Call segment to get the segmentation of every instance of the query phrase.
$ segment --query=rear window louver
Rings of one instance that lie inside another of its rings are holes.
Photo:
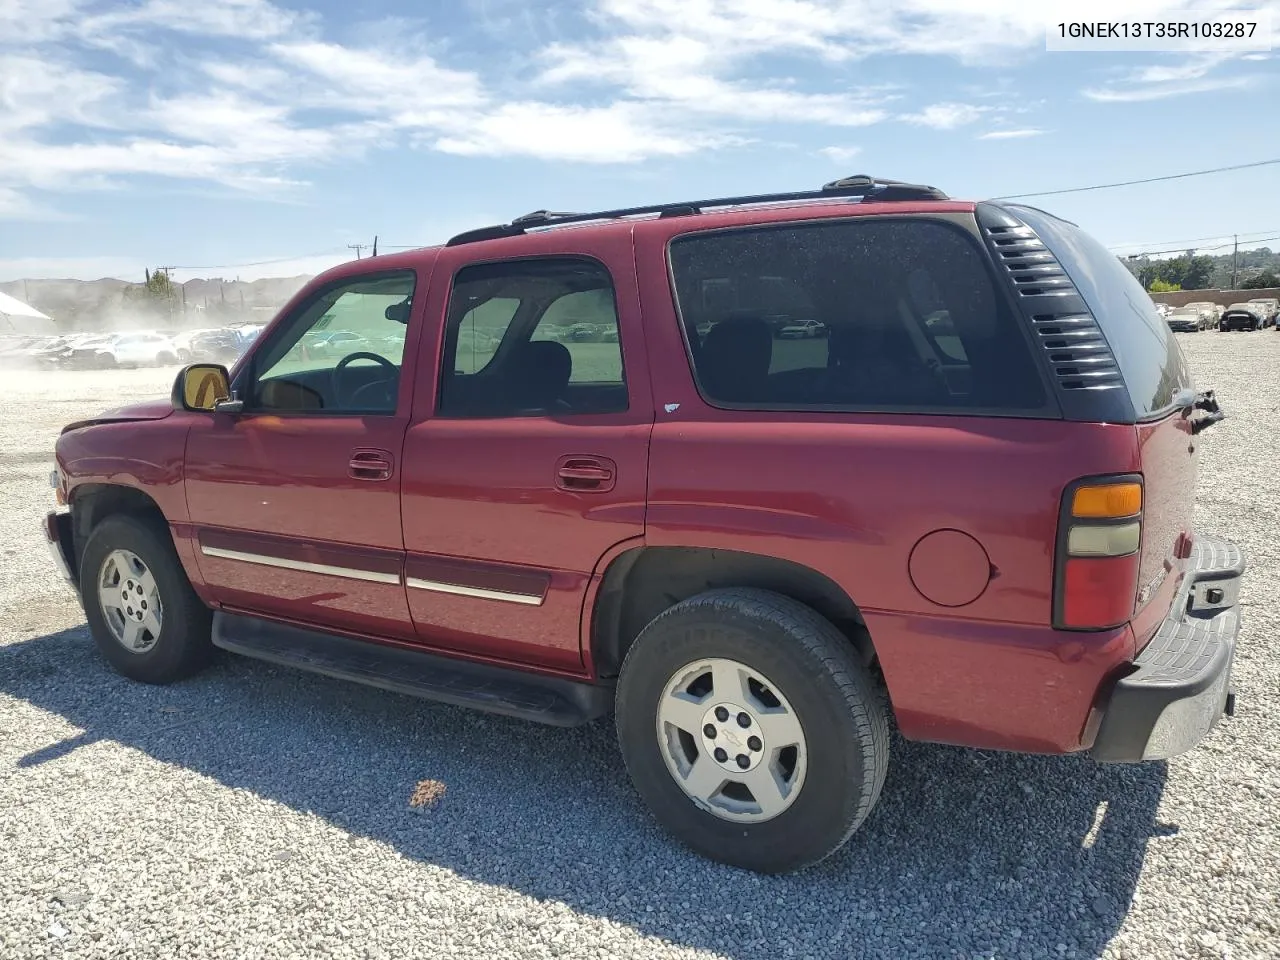
[[[1051,369],[1060,388],[1066,390],[1105,390],[1122,388],[1124,384],[1119,368],[1109,345],[1071,280],[1057,260],[1029,226],[985,226],[984,231],[997,260],[1007,270],[1019,298],[1037,298],[1032,315],[1033,329],[1049,360]]]

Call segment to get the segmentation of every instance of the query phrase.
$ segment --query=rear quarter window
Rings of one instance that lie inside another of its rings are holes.
[[[960,225],[940,219],[920,217],[860,217],[687,234],[672,241],[669,254],[677,303],[700,392],[714,406],[763,410],[897,411],[1046,416],[1047,394],[1023,330],[996,290],[984,249]]]
[[[1018,206],[1009,210],[1031,227],[1055,256],[1087,304],[1112,349],[1139,419],[1155,419],[1175,410],[1174,400],[1181,390],[1192,387],[1192,377],[1179,344],[1145,289],[1113,253],[1078,227],[1036,209]]]

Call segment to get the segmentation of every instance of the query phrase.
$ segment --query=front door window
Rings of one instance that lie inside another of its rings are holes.
[[[414,287],[414,273],[405,271],[344,280],[321,291],[286,322],[254,357],[245,408],[253,412],[386,415],[395,413],[406,333]]]

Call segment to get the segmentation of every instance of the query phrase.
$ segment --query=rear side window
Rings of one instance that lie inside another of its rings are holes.
[[[618,413],[629,408],[612,278],[602,263],[575,257],[550,257],[472,265],[462,268],[456,276],[450,300],[438,413],[448,418],[480,418]]]
[[[995,290],[981,246],[958,226],[929,218],[867,218],[689,235],[673,241],[670,254],[675,290],[699,388],[712,405],[761,409],[869,409],[956,412],[1040,413],[1047,402],[1041,378],[1022,331]]]
[[[1078,227],[1033,208],[1014,207],[1010,210],[1032,228],[1061,264],[1086,303],[1112,349],[1139,419],[1154,419],[1172,411],[1177,393],[1192,386],[1190,372],[1178,343],[1144,288],[1112,253]]]

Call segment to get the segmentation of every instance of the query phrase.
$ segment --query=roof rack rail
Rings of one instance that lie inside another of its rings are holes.
[[[710,208],[805,200],[818,200],[839,197],[860,197],[876,201],[947,200],[948,196],[935,187],[861,175],[855,175],[826,183],[820,190],[737,196],[634,207],[584,213],[538,210],[517,218],[510,223],[478,228],[458,234],[447,241],[446,247],[525,234],[529,228],[546,227],[655,214],[662,218],[701,214],[705,208]]]

